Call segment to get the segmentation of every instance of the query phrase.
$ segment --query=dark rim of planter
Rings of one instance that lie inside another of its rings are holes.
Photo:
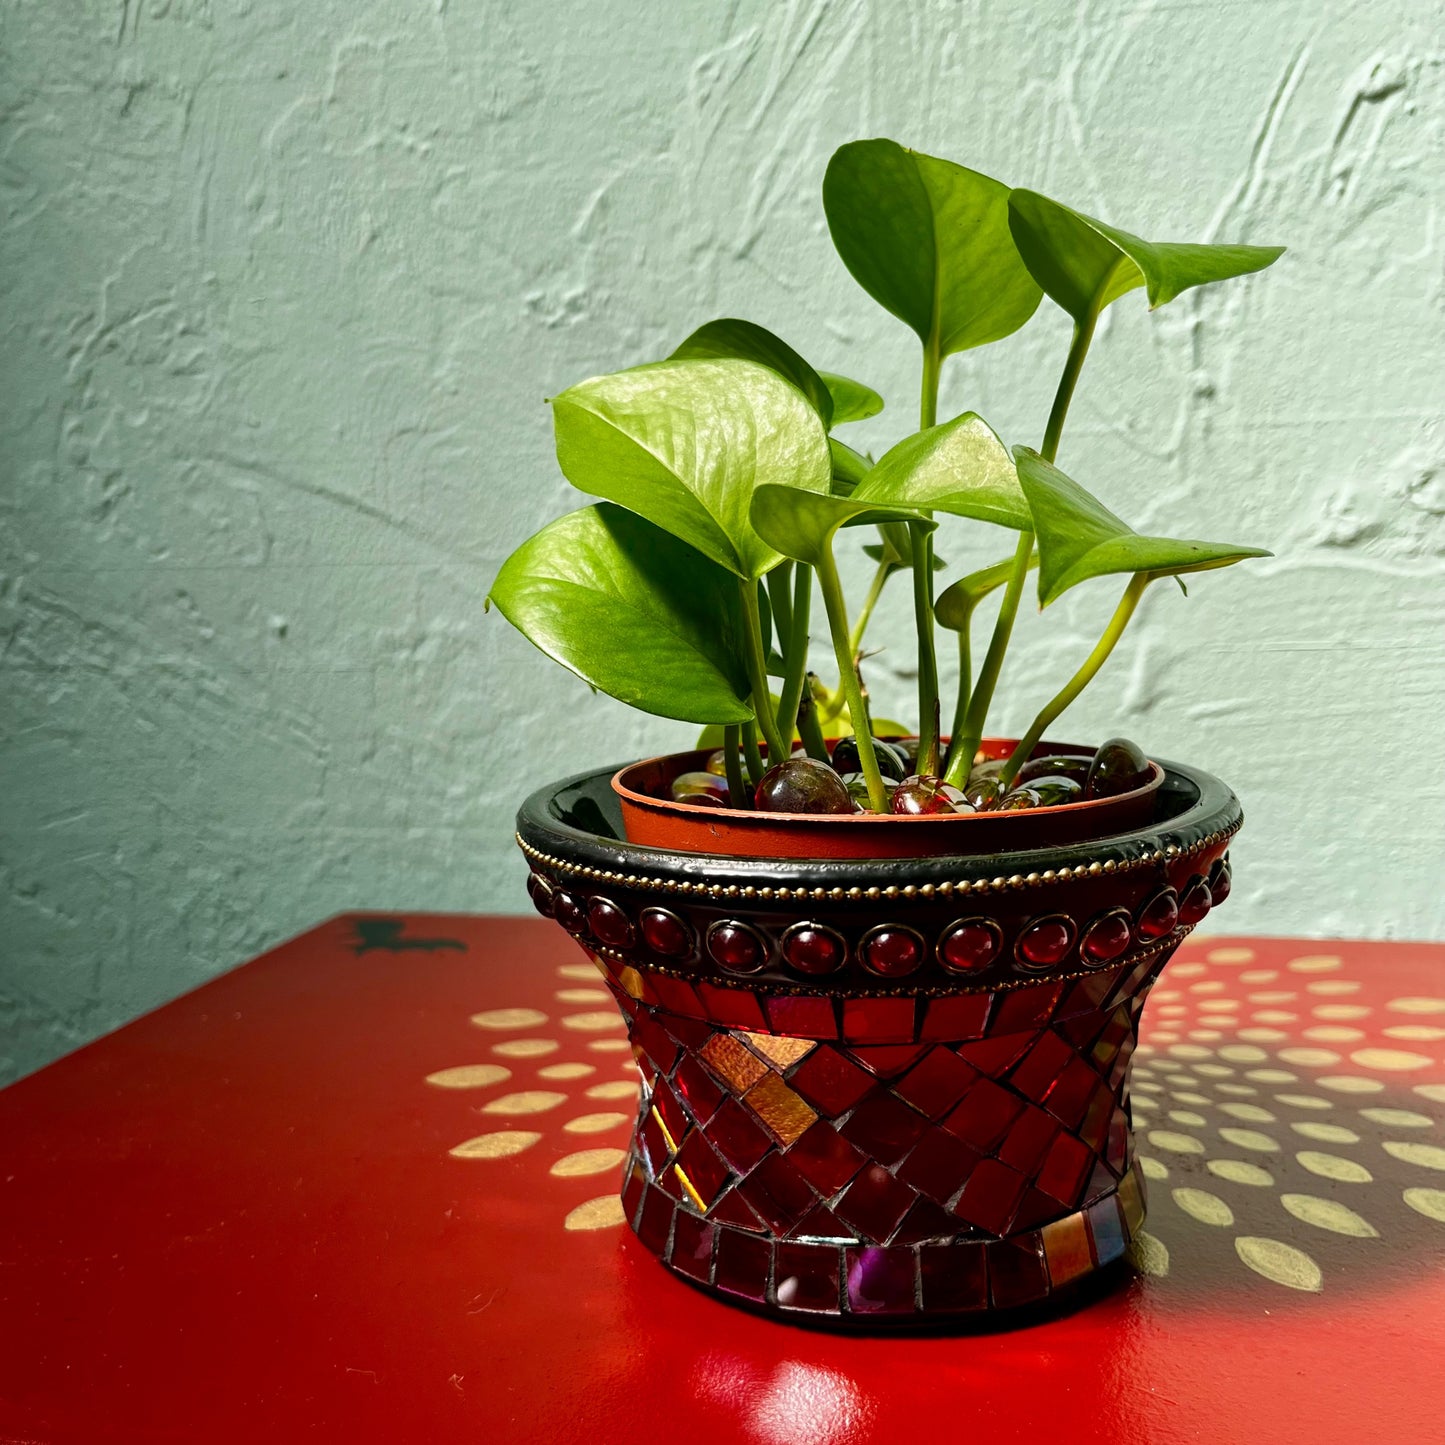
[[[738,898],[745,887],[750,901],[768,888],[764,901],[855,901],[860,897],[929,901],[945,890],[964,898],[1158,866],[1185,855],[1203,853],[1230,838],[1242,826],[1242,807],[1232,790],[1214,775],[1187,765],[1160,760],[1166,776],[1156,796],[1155,818],[1149,825],[1079,843],[986,855],[836,860],[740,857],[680,852],[628,842],[624,837],[619,805],[610,785],[617,766],[590,770],[541,787],[525,799],[517,814],[517,840],[529,860],[581,881],[604,881],[637,890],[687,894],[698,900]]]

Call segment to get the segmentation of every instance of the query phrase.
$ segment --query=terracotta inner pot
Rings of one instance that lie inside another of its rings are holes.
[[[906,858],[946,854],[975,856],[1018,849],[1057,846],[1127,830],[1150,820],[1164,773],[1156,762],[1144,787],[1113,797],[1014,812],[908,817],[867,814],[840,816],[750,812],[675,802],[670,799],[671,782],[682,773],[703,769],[712,749],[704,749],[646,759],[617,771],[611,785],[619,798],[628,841],[686,852],[762,858]],[[1094,748],[1045,741],[1030,756],[1093,756]],[[1016,740],[989,738],[979,748],[990,760],[1010,757]]]

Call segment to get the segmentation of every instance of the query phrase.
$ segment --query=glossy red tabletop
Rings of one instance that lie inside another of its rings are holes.
[[[1204,939],[1187,941],[1150,997],[1135,1074],[1136,1125],[1152,1188],[1147,1238],[1111,1290],[1068,1312],[998,1333],[902,1338],[841,1337],[762,1320],[700,1295],[668,1274],[626,1232],[613,1196],[637,1084],[619,1021],[590,964],[555,926],[531,919],[336,919],[0,1093],[0,1442],[231,1441],[474,1442],[757,1442],[808,1445],[861,1441],[1423,1442],[1445,1440],[1445,946]]]

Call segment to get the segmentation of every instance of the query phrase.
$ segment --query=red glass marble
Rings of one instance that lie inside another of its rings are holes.
[[[639,919],[639,925],[643,939],[648,946],[656,952],[665,956],[677,958],[686,956],[692,952],[692,940],[691,931],[683,921],[670,911],[655,907],[642,909]]]
[[[554,902],[552,885],[541,874],[529,873],[527,883],[527,889],[536,911],[544,917],[552,917]]]
[[[570,934],[579,935],[586,931],[586,911],[581,901],[572,894],[559,890],[554,893],[553,906],[553,916]]]
[[[1080,952],[1087,963],[1105,963],[1118,957],[1127,950],[1132,940],[1131,920],[1126,910],[1115,909],[1097,918],[1086,928],[1080,943]]]
[[[593,897],[587,903],[587,921],[590,932],[600,943],[618,949],[630,948],[635,940],[635,930],[627,915],[614,902],[602,897]]]
[[[1231,869],[1227,857],[1217,861],[1211,870],[1209,880],[1213,906],[1221,905],[1229,896],[1232,882]]]
[[[1057,965],[1067,956],[1073,944],[1074,930],[1072,922],[1064,915],[1055,915],[1032,922],[1019,936],[1016,946],[1016,956],[1026,967],[1045,968]]]
[[[1151,941],[1168,936],[1179,925],[1179,908],[1177,896],[1172,889],[1165,889],[1148,901],[1140,911],[1136,923],[1136,932],[1141,939]]]
[[[890,810],[893,814],[918,816],[956,813],[973,811],[962,790],[952,786],[936,776],[914,775],[902,781],[891,795]]]
[[[992,920],[979,917],[961,920],[949,926],[941,938],[938,947],[938,958],[945,967],[957,973],[968,974],[982,971],[995,961],[1002,949],[1003,939],[1001,930]]]
[[[758,934],[745,924],[729,920],[716,923],[709,929],[707,936],[707,952],[717,964],[730,972],[747,973],[760,969],[766,961],[766,948]]]
[[[1201,922],[1209,912],[1213,904],[1213,898],[1209,886],[1203,878],[1195,878],[1185,890],[1179,901],[1179,922],[1184,925],[1194,926]]]
[[[924,959],[924,947],[921,937],[911,929],[902,926],[884,925],[870,931],[862,940],[859,951],[864,965],[872,972],[884,978],[903,977],[915,971]]]
[[[784,961],[795,971],[810,976],[826,975],[840,967],[846,958],[846,945],[840,934],[825,926],[812,923],[799,923],[788,929],[781,942],[781,951]]]

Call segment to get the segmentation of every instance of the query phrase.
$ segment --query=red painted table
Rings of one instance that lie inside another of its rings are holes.
[[[338,918],[0,1093],[0,1442],[347,1440],[355,1442],[632,1442],[641,1438],[813,1445],[860,1441],[1416,1442],[1445,1440],[1439,1379],[1445,1326],[1445,946],[1202,939],[1187,941],[1150,997],[1136,1067],[1135,1120],[1151,1184],[1148,1235],[1110,1294],[1007,1333],[905,1338],[842,1337],[764,1321],[700,1295],[669,1275],[626,1234],[613,1195],[637,1084],[619,1021],[589,962],[553,926],[536,920]]]

